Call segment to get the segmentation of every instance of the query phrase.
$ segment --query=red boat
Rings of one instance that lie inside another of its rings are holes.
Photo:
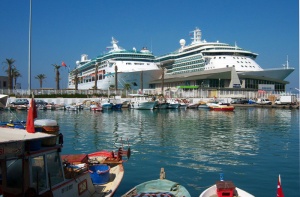
[[[234,110],[234,106],[228,105],[216,104],[211,105],[209,106],[210,110],[219,111],[232,111]]]

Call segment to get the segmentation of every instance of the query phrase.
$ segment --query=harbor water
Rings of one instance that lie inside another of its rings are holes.
[[[115,150],[124,143],[124,148],[129,143],[132,153],[129,161],[124,163],[125,175],[115,195],[118,197],[136,185],[149,180],[158,179],[160,170],[163,166],[166,173],[166,178],[179,183],[186,187],[193,197],[199,196],[202,191],[216,182],[222,173],[225,180],[232,180],[236,186],[258,197],[276,196],[278,176],[280,173],[284,196],[299,196],[300,191],[299,186],[299,109],[284,109],[245,107],[237,107],[234,112],[219,112],[200,109],[172,110],[135,110],[125,109],[118,111],[93,112],[87,110],[77,111],[38,111],[38,119],[54,119],[59,123],[60,131],[64,136],[63,154],[91,153],[100,150]],[[17,120],[26,120],[27,113],[22,111],[1,111],[0,121]]]

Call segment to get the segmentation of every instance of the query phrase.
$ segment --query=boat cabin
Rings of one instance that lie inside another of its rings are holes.
[[[64,179],[63,167],[60,156],[61,145],[57,144],[53,146],[47,147],[41,146],[43,140],[51,139],[52,141],[55,135],[40,132],[30,133],[23,129],[1,128],[0,133],[0,195],[9,196],[26,196],[36,195],[43,191],[49,190],[58,183],[61,183]]]

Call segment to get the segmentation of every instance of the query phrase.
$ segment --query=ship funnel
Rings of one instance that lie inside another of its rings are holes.
[[[84,54],[82,54],[81,57],[81,62],[87,61],[88,59],[88,55]]]

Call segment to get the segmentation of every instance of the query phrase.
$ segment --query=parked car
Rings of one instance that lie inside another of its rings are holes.
[[[16,105],[28,105],[29,103],[30,102],[26,99],[16,99],[15,101],[11,102],[11,104]]]
[[[231,104],[248,104],[249,102],[249,100],[245,98],[233,98],[231,102]]]
[[[256,103],[262,105],[272,105],[272,103],[269,99],[265,98],[259,98]]]
[[[48,103],[43,100],[35,100],[35,102],[37,106],[42,105],[47,105]]]

